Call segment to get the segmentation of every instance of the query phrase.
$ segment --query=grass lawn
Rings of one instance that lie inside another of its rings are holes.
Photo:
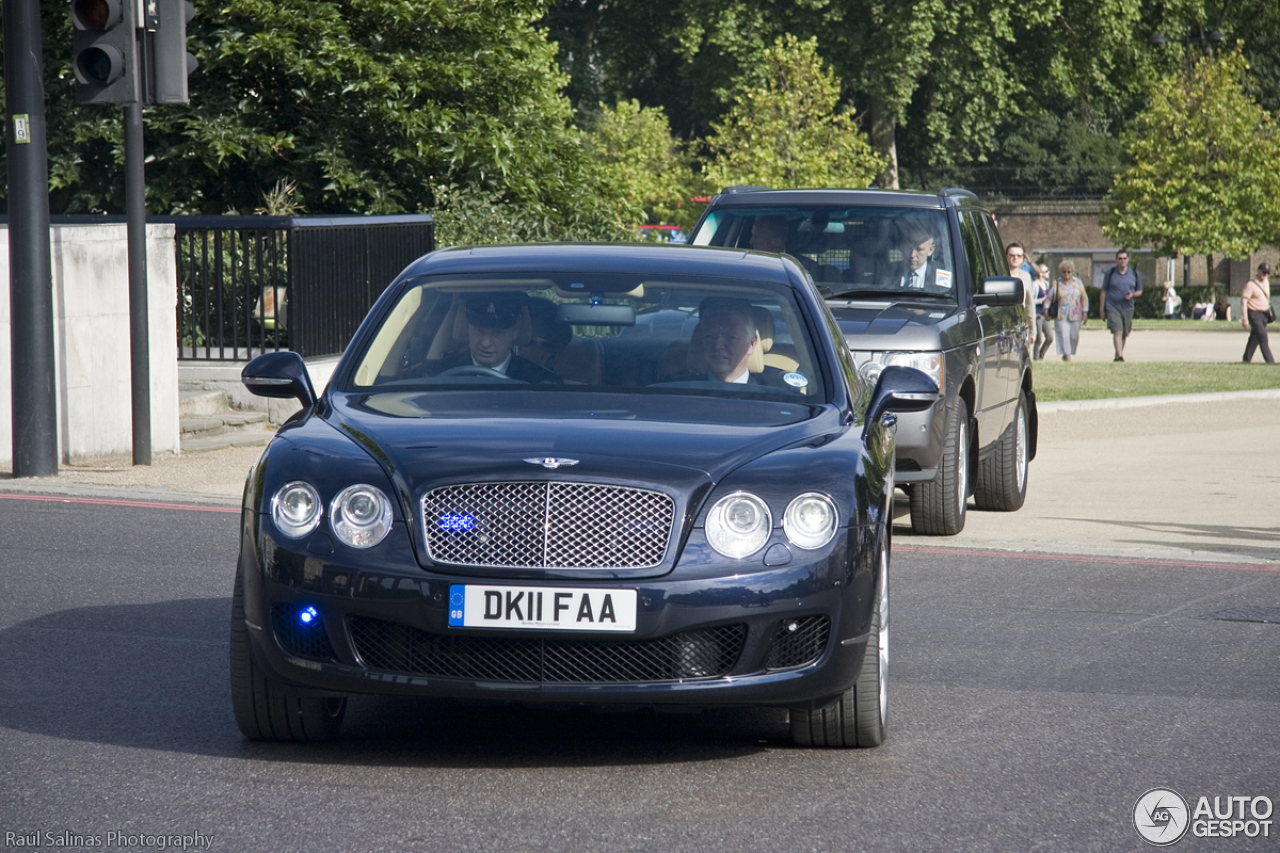
[[[1039,402],[1230,391],[1280,389],[1280,365],[1267,365],[1258,360],[1253,363],[1162,362],[1156,363],[1104,363],[1045,361],[1037,362],[1033,369],[1035,392]],[[1217,325],[1213,322],[1186,321],[1206,325]],[[1180,321],[1169,321],[1168,327]]]

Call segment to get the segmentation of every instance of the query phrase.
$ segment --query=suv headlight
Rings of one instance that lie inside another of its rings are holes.
[[[927,352],[880,352],[857,350],[851,350],[860,375],[870,386],[874,387],[884,367],[894,365],[915,368],[925,373],[936,383],[939,389],[944,389],[943,376],[944,372],[942,353],[937,351]]]
[[[282,534],[291,538],[301,538],[314,530],[319,523],[323,512],[323,506],[319,495],[313,486],[303,481],[293,481],[281,487],[273,497],[271,503],[271,513],[273,521]]]
[[[793,499],[786,509],[783,520],[783,528],[788,540],[800,548],[811,550],[823,547],[831,540],[837,529],[837,511],[831,499],[823,494],[813,492],[802,494]]]
[[[390,501],[379,489],[368,485],[355,485],[345,489],[337,495],[331,506],[332,511],[330,524],[340,540],[353,548],[369,548],[383,540],[391,529],[392,521],[392,509]]]
[[[772,527],[772,518],[767,504],[757,496],[746,492],[736,492],[718,500],[708,513],[705,529],[709,544],[719,553],[729,558],[740,559],[757,552],[768,540]]]

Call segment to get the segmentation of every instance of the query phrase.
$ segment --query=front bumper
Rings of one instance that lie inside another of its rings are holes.
[[[945,442],[946,404],[944,400],[939,400],[927,409],[917,412],[899,414],[895,442],[895,478],[897,483],[902,484],[932,481],[935,477]]]
[[[461,583],[493,583],[493,579],[423,571],[413,560],[407,541],[363,566],[290,548],[264,537],[259,550],[247,535],[242,550],[246,618],[256,663],[273,677],[310,692],[337,694],[369,693],[553,703],[667,705],[793,705],[836,695],[851,686],[861,665],[875,592],[877,545],[872,527],[845,531],[816,558],[794,548],[787,564],[765,567],[759,554],[738,563],[708,556],[692,536],[680,563],[694,567],[661,578],[579,582],[527,580],[521,586],[633,589],[637,592],[636,632],[621,636],[600,632],[450,628],[448,622],[449,587]],[[305,629],[296,616],[311,607],[318,618]],[[710,568],[716,561],[730,564],[721,571]]]

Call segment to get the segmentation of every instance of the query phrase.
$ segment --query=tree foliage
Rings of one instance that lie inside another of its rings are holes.
[[[1280,242],[1280,222],[1275,215],[1275,199],[1280,196],[1280,127],[1248,92],[1247,62],[1239,51],[1223,51],[1216,57],[1203,57],[1181,71],[1160,81],[1153,91],[1150,105],[1122,140],[1132,164],[1122,171],[1107,198],[1103,231],[1120,245],[1152,244],[1166,254],[1224,254],[1231,257],[1246,257],[1267,242]]]
[[[443,209],[436,188],[453,188],[448,198],[475,197],[522,209],[521,222],[540,223],[533,232],[549,239],[564,234],[617,233],[616,213],[600,200],[601,172],[571,120],[572,107],[559,90],[566,81],[554,63],[555,48],[536,24],[543,11],[543,0],[199,0],[190,39],[202,66],[190,78],[191,104],[145,110],[148,208],[154,212],[247,212],[263,205],[264,194],[280,180],[294,183],[293,201],[309,213],[384,213]],[[124,205],[119,109],[74,105],[70,69],[70,30],[65,0],[45,0],[43,14],[53,212],[121,211]]]
[[[666,115],[660,107],[643,108],[636,99],[619,101],[613,109],[601,103],[588,136],[590,148],[601,163],[609,186],[604,194],[620,206],[619,216],[635,223],[657,223],[672,222],[691,227],[693,216],[688,201],[697,184],[693,171],[692,158],[683,142],[673,137]]]
[[[755,184],[778,187],[866,187],[882,168],[883,158],[875,154],[858,128],[851,110],[839,107],[840,91],[839,82],[818,56],[816,39],[801,41],[790,35],[781,37],[764,53],[764,84],[742,86],[722,122],[713,123],[707,146],[712,156],[705,172],[712,185]]]

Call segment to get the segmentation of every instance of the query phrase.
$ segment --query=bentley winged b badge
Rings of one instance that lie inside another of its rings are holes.
[[[530,457],[522,460],[531,464],[539,465],[545,468],[554,470],[560,467],[567,467],[579,464],[579,460],[570,458],[558,457]]]

